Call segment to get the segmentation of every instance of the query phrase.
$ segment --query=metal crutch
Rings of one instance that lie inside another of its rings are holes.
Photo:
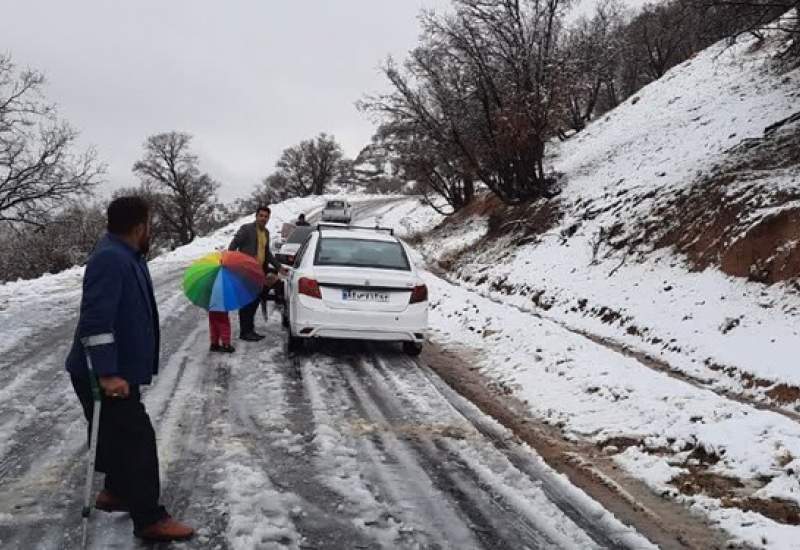
[[[83,503],[81,514],[82,518],[82,536],[81,549],[87,548],[89,519],[91,512],[91,499],[96,459],[101,407],[101,396],[99,384],[92,365],[89,348],[98,345],[113,343],[113,335],[101,335],[93,337],[86,337],[81,340],[86,357],[93,399],[93,412],[91,426],[89,457]]]

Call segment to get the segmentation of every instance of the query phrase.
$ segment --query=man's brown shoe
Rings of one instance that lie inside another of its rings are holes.
[[[129,512],[129,509],[126,503],[108,491],[104,489],[96,496],[95,508],[102,511],[109,512]]]
[[[170,517],[165,517],[157,522],[142,529],[135,532],[135,535],[140,538],[153,541],[166,541],[185,540],[191,538],[194,534],[194,529],[177,521]]]

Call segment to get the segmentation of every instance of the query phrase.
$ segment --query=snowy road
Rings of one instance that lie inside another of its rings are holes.
[[[179,280],[185,264],[164,262],[153,271],[163,323],[162,373],[144,398],[157,432],[163,484],[163,502],[173,514],[200,528],[198,538],[174,548],[643,548],[648,544],[544,465],[537,455],[514,441],[509,434],[450,389],[427,367],[391,346],[330,342],[299,356],[287,357],[277,312],[257,328],[268,337],[259,343],[238,342],[236,354],[223,357],[207,353],[206,316],[183,299]],[[75,318],[51,318],[42,310],[42,324],[17,347],[4,351],[0,386],[0,548],[73,548],[79,537],[79,498],[85,459],[85,425],[62,366]],[[93,548],[138,548],[127,515],[94,513],[91,533]],[[361,208],[361,217],[374,217],[389,206],[385,201]],[[59,296],[62,305],[77,304],[79,295],[74,289]]]

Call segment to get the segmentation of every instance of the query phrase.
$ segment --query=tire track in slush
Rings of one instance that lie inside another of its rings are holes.
[[[257,465],[267,476],[272,484],[295,500],[302,513],[291,514],[295,527],[303,539],[302,547],[315,548],[372,547],[372,541],[353,525],[352,517],[344,511],[342,498],[319,481],[313,469],[320,452],[314,441],[314,425],[311,407],[305,394],[303,380],[295,362],[287,359],[284,353],[280,328],[273,328],[267,332],[266,344],[274,350],[263,364],[262,376],[274,377],[278,382],[267,390],[266,395],[258,393],[259,401],[265,406],[280,407],[284,419],[277,425],[264,425],[253,405],[238,397],[243,391],[242,385],[249,383],[245,376],[239,377],[231,384],[230,404],[236,425],[248,435],[243,441]],[[256,393],[259,388],[255,383],[245,386]],[[287,438],[286,429],[291,433]]]
[[[384,392],[396,396],[406,409],[413,410],[414,404],[406,397],[424,391],[431,397],[425,401],[430,404],[439,403],[447,407],[452,415],[456,415],[462,418],[464,422],[479,433],[517,470],[539,486],[550,501],[568,518],[579,527],[599,545],[605,548],[627,548],[618,541],[614,532],[593,509],[588,511],[586,506],[581,506],[564,494],[563,485],[553,482],[552,475],[534,461],[531,456],[522,454],[486,423],[475,419],[453,396],[454,390],[444,391],[446,385],[443,381],[435,379],[436,375],[423,367],[414,359],[402,356],[388,358],[376,353],[368,357],[370,368],[364,369],[376,383],[385,385]],[[463,462],[461,458],[453,454],[453,449],[445,448],[441,441],[435,441],[442,452],[451,456],[452,460]],[[386,359],[393,359],[392,364],[387,364]]]
[[[342,386],[341,380],[336,379],[328,365],[319,370],[315,360],[309,359],[302,363],[303,376],[306,381],[306,391],[313,405],[317,436],[328,453],[319,457],[316,475],[335,492],[341,495],[358,518],[360,528],[370,533],[375,540],[374,548],[427,548],[431,546],[425,542],[420,542],[416,532],[424,534],[423,530],[408,527],[416,523],[402,504],[410,500],[408,492],[401,498],[393,488],[398,484],[390,480],[390,474],[373,449],[366,453],[364,437],[341,431],[357,424],[339,416],[342,412],[354,409],[344,391],[337,388]]]
[[[434,474],[440,465],[423,462],[407,444],[390,432],[382,433],[372,427],[386,425],[374,403],[354,388],[348,372],[349,367],[343,360],[338,364],[316,365],[317,372],[321,369],[329,376],[328,385],[320,393],[325,396],[330,413],[340,426],[353,426],[356,432],[351,443],[357,451],[359,465],[377,499],[385,503],[391,515],[401,520],[403,525],[414,536],[406,548],[420,544],[426,548],[476,548],[481,546],[475,537],[474,528],[488,528],[488,523],[476,515],[471,519],[464,517],[459,504],[447,487],[438,487]],[[318,354],[316,360],[307,362],[309,368],[320,360]]]
[[[446,500],[460,515],[462,520],[478,539],[480,548],[503,549],[512,547],[525,548],[555,548],[559,546],[544,533],[524,523],[509,524],[504,516],[502,523],[496,514],[507,515],[512,509],[490,498],[484,487],[476,486],[467,474],[467,469],[461,470],[433,447],[428,436],[418,434],[400,439],[391,431],[394,426],[400,427],[400,433],[408,426],[410,409],[400,409],[392,404],[390,394],[385,392],[378,392],[373,384],[365,377],[363,366],[359,363],[351,364],[345,374],[353,398],[370,421],[387,428],[385,432],[378,434],[383,444],[404,446]]]
[[[163,502],[170,513],[199,529],[197,539],[182,544],[187,547],[227,549],[229,545],[226,536],[229,514],[225,513],[225,499],[221,492],[215,489],[222,478],[218,468],[208,467],[220,461],[219,452],[212,447],[211,442],[219,439],[220,435],[209,420],[220,418],[227,414],[227,404],[230,387],[231,364],[223,359],[217,360],[207,357],[197,367],[203,369],[203,375],[195,394],[200,398],[200,403],[195,402],[184,408],[179,425],[183,427],[173,453],[177,455],[170,463],[164,474],[166,481],[162,490]],[[170,548],[170,544],[161,544],[154,547],[166,549]]]

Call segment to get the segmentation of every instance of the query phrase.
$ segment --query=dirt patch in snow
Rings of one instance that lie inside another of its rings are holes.
[[[800,508],[795,503],[774,498],[770,499],[759,499],[750,497],[742,499],[722,499],[723,506],[739,508],[748,511],[755,512],[770,518],[777,522],[790,525],[800,525]]]
[[[627,232],[629,244],[637,246],[648,244],[654,249],[673,247],[687,256],[695,269],[702,270],[710,266],[717,266],[727,274],[765,283],[773,283],[800,276],[800,180],[796,177],[800,164],[800,112],[766,129],[762,138],[744,140],[729,151],[726,159],[688,188],[677,193],[654,198],[654,204],[649,218],[636,224]]]
[[[718,499],[723,507],[739,509],[760,514],[782,524],[795,525],[800,525],[800,508],[796,503],[776,498],[765,499],[742,495],[748,489],[740,480],[710,472],[702,466],[688,468],[688,471],[675,477],[671,482],[681,493],[688,496],[703,495]]]
[[[688,472],[679,475],[672,479],[671,483],[678,488],[681,493],[690,496],[701,494],[714,498],[732,497],[735,491],[744,487],[744,485],[740,480],[709,472],[705,468],[691,467]]]
[[[485,193],[477,196],[465,207],[452,217],[455,219],[466,219],[474,217],[489,217],[504,206],[502,202],[496,195],[489,193]]]
[[[496,239],[511,234],[515,237],[513,244],[519,246],[534,242],[543,234],[557,226],[563,216],[563,209],[560,200],[556,199],[542,199],[529,203],[511,206],[501,205],[494,209],[489,216],[489,230],[487,237],[491,239]]]
[[[768,397],[774,401],[781,404],[789,404],[800,400],[800,388],[782,383],[776,385],[765,392]]]
[[[413,439],[420,439],[432,437],[441,437],[459,440],[471,439],[477,437],[476,433],[466,431],[463,427],[438,424],[421,424],[417,423],[399,424],[392,424],[388,423],[380,424],[374,423],[360,418],[351,422],[349,426],[349,431],[354,435],[359,436],[372,435],[376,433],[391,433],[404,438]]]
[[[441,253],[439,246],[426,253],[427,260],[439,269],[450,271],[469,261],[466,257],[472,252],[494,250],[500,254],[492,260],[498,262],[512,254],[516,247],[537,241],[543,234],[557,226],[563,217],[563,208],[559,199],[544,199],[517,205],[505,205],[496,196],[486,193],[478,196],[468,205],[456,213],[448,217],[432,230],[414,235],[404,240],[417,247],[426,243],[444,243],[461,234],[468,234],[476,229],[476,224],[482,224],[485,228],[485,233],[475,242],[469,242],[458,248]],[[436,252],[436,258],[432,260],[430,252]]]

